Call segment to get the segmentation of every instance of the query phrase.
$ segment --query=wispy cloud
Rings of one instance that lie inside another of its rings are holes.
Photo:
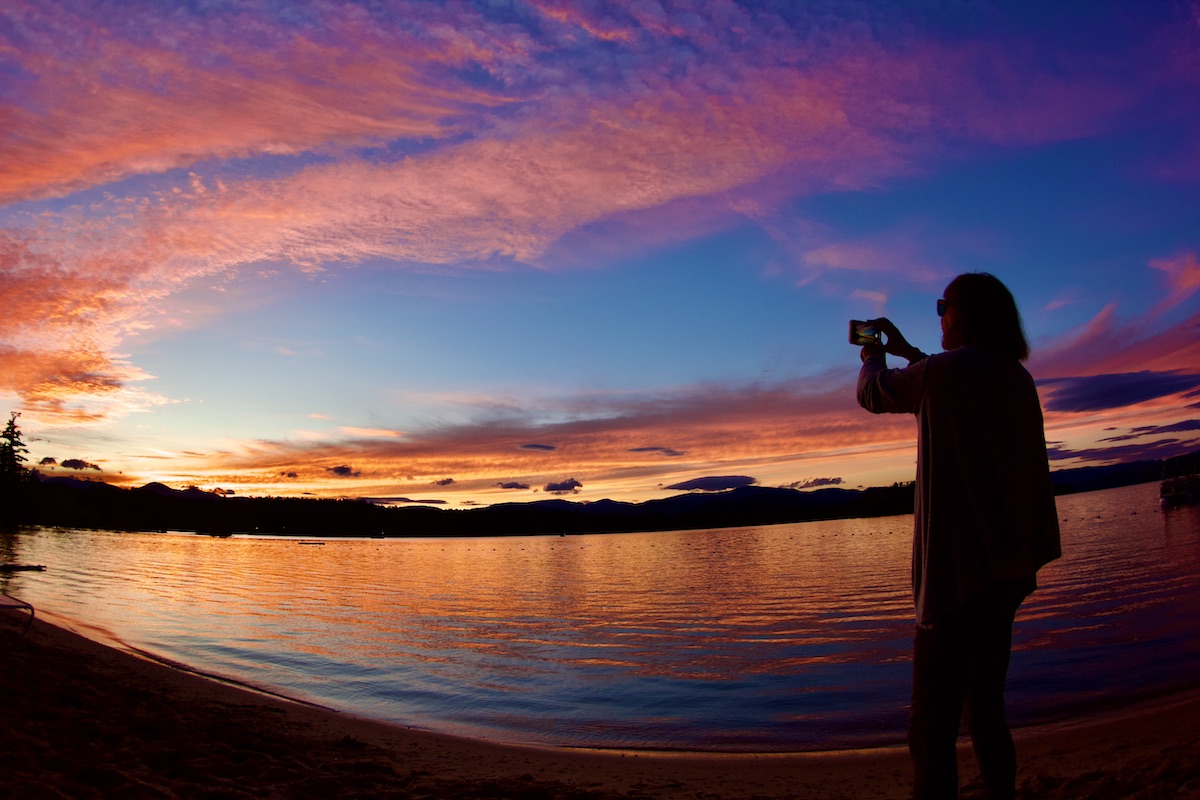
[[[338,429],[340,433],[347,437],[358,439],[359,438],[399,438],[403,436],[403,432],[390,429],[357,427],[351,426],[343,426]]]
[[[98,350],[85,339],[79,342],[70,342],[58,349],[43,350],[14,348],[0,345],[0,391],[15,394],[31,416],[42,420],[70,424],[90,423],[148,409],[169,403],[168,399],[133,384],[150,379],[149,375],[116,356]]]
[[[1060,462],[1070,462],[1075,466],[1105,465],[1138,461],[1162,460],[1194,452],[1197,446],[1197,438],[1188,439],[1172,438],[1129,444],[1109,445],[1081,448],[1072,448],[1052,445],[1049,449],[1050,459]]]
[[[1150,260],[1149,265],[1165,274],[1168,290],[1168,294],[1153,313],[1161,313],[1183,303],[1200,292],[1200,265],[1195,252],[1185,252],[1169,258]]]
[[[14,134],[0,138],[0,156],[8,166],[0,174],[0,199],[14,200],[67,194],[82,188],[110,183],[133,174],[159,173],[210,159],[270,154],[285,155],[383,144],[395,138],[442,137],[459,128],[453,119],[474,107],[498,104],[498,97],[451,79],[448,68],[468,63],[472,52],[418,35],[419,19],[411,29],[378,26],[363,15],[339,13],[318,4],[297,4],[291,19],[245,3],[236,13],[194,16],[176,8],[143,6],[134,14],[114,13],[105,4],[15,2],[0,11],[1,28],[9,32],[5,56],[16,72],[7,92],[6,127]]]
[[[1047,377],[1083,376],[1132,372],[1147,370],[1162,372],[1177,370],[1180,366],[1200,363],[1200,337],[1194,334],[1200,327],[1200,312],[1194,312],[1182,320],[1173,319],[1170,312],[1182,302],[1180,284],[1187,286],[1189,278],[1172,279],[1172,274],[1188,275],[1185,258],[1177,273],[1169,273],[1164,298],[1151,309],[1128,320],[1122,318],[1119,301],[1110,302],[1083,325],[1034,352],[1031,360],[1035,374]]]
[[[1200,419],[1191,419],[1167,425],[1138,426],[1133,428],[1130,433],[1118,436],[1106,437],[1100,441],[1106,442],[1125,442],[1155,436],[1159,436],[1180,433],[1192,433],[1200,431]]]
[[[6,133],[0,137],[0,196],[21,200],[111,185],[110,197],[27,218],[2,233],[1,285],[36,304],[37,328],[9,316],[0,331],[3,342],[37,336],[35,352],[53,354],[82,337],[92,340],[105,393],[121,392],[129,378],[115,353],[126,336],[157,322],[163,300],[199,279],[228,275],[257,263],[289,263],[308,270],[377,258],[405,266],[536,264],[560,241],[598,224],[629,224],[632,244],[640,231],[695,233],[677,212],[698,198],[731,221],[752,204],[768,210],[807,192],[868,186],[917,169],[929,150],[951,139],[1009,142],[1047,141],[1088,132],[1130,101],[1077,63],[1048,72],[1012,59],[996,45],[911,41],[899,48],[862,34],[854,24],[798,12],[793,20],[731,7],[697,11],[614,6],[606,15],[546,2],[535,7],[540,19],[511,20],[464,8],[407,6],[402,14],[343,13],[319,4],[298,4],[286,18],[249,5],[236,15],[111,15],[104,6],[19,3],[5,6],[11,34],[5,56],[17,75],[5,97]],[[828,243],[805,256],[810,270],[874,264],[870,252]],[[138,174],[173,175],[182,167],[195,173],[148,194],[120,180]],[[213,161],[264,154],[282,158],[267,170]],[[60,393],[91,396],[93,383],[66,380]],[[621,68],[597,42],[610,42],[627,55],[629,68]],[[27,397],[26,384],[7,387]]]

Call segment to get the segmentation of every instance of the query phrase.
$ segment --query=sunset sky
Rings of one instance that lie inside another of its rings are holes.
[[[548,498],[641,500],[753,481],[765,486],[874,486],[913,478],[916,429],[911,416],[870,416],[853,399],[859,352],[846,341],[847,319],[889,315],[926,352],[940,347],[935,299],[958,272],[992,271],[1015,292],[1030,336],[1054,469],[1163,457],[1200,448],[1200,5],[1190,2],[573,2],[355,2],[317,1],[74,2],[4,0],[0,23],[0,413],[15,413],[41,471],[137,486],[151,481],[252,494],[350,496],[467,505]]]

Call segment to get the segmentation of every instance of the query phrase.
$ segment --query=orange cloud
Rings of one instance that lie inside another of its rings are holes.
[[[124,361],[81,344],[77,349],[40,352],[0,346],[0,391],[13,393],[21,398],[24,411],[34,421],[53,424],[75,424],[96,422],[114,415],[119,416],[167,401],[128,384],[146,380],[151,377]]]
[[[358,438],[398,438],[404,435],[402,432],[390,429],[345,426],[337,429],[343,436]]]
[[[593,398],[585,399],[592,415],[550,425],[533,418],[483,421],[408,433],[401,439],[367,435],[307,442],[252,442],[195,460],[180,459],[178,479],[239,488],[240,493],[278,491],[281,483],[293,481],[322,494],[392,495],[415,491],[450,475],[455,482],[442,488],[449,495],[465,497],[495,491],[498,481],[538,486],[572,477],[583,483],[582,498],[635,484],[642,496],[653,495],[655,484],[668,484],[720,469],[742,474],[741,466],[770,475],[781,473],[780,483],[798,480],[810,464],[851,459],[852,454],[912,449],[915,435],[910,417],[875,417],[857,409],[850,384],[856,373],[851,368],[836,382],[814,392],[812,382],[728,389],[710,386],[654,397],[615,398],[598,409]],[[343,477],[330,479],[330,470],[343,467]],[[566,416],[573,413],[569,403],[558,410]]]

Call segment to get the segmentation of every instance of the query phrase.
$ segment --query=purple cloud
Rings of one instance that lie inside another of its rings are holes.
[[[636,453],[658,453],[670,457],[679,457],[685,455],[685,452],[666,447],[656,446],[632,448],[627,452]]]
[[[1065,412],[1096,411],[1122,407],[1182,392],[1194,392],[1200,389],[1200,374],[1175,371],[1163,372],[1142,371],[1134,373],[1108,374],[1043,380],[1039,383],[1052,389],[1045,406],[1048,410]]]
[[[334,467],[327,467],[326,471],[331,473],[339,477],[356,477],[360,475],[360,472],[347,465],[341,465]]]
[[[572,494],[577,493],[582,487],[582,483],[573,478],[560,482],[551,482],[544,487],[545,492],[553,494]]]
[[[388,506],[392,505],[409,504],[432,505],[444,505],[448,501],[441,499],[414,499],[401,496],[396,497],[381,497],[363,498],[368,502],[378,505]]]
[[[1200,420],[1186,420],[1168,425],[1156,426],[1140,426],[1134,428],[1127,434],[1100,439],[1104,442],[1124,442],[1146,437],[1177,433],[1200,431]]]
[[[830,478],[815,478],[798,481],[788,484],[784,488],[789,488],[798,490],[821,487],[841,485],[844,481],[839,477],[832,477]]]
[[[102,471],[98,465],[81,459],[67,459],[60,463],[62,467],[74,470],[89,470]]]
[[[667,489],[687,491],[716,492],[757,484],[757,479],[747,476],[709,476],[690,480],[667,486]]]
[[[1059,446],[1048,446],[1048,456],[1052,462],[1076,459],[1083,462],[1101,464],[1112,464],[1144,461],[1163,460],[1190,453],[1195,451],[1197,444],[1195,439],[1184,440],[1174,438],[1137,444],[1127,444],[1104,447],[1074,450]]]

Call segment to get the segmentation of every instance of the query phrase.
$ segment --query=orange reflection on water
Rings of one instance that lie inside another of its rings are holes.
[[[95,540],[88,561],[112,580],[104,605],[116,619],[133,606],[158,609],[125,637],[138,648],[163,650],[179,661],[205,660],[205,670],[232,673],[328,702],[328,683],[341,681],[361,712],[381,713],[379,702],[354,688],[362,683],[416,684],[440,695],[428,708],[410,698],[380,715],[446,727],[432,718],[453,694],[466,705],[498,696],[528,698],[531,705],[588,703],[592,692],[637,693],[638,682],[670,687],[667,696],[695,687],[761,678],[797,680],[821,667],[852,663],[865,644],[886,636],[888,627],[907,615],[908,520],[904,518],[705,531],[590,536],[398,540],[329,540],[323,545],[281,539],[114,535]],[[632,713],[662,717],[648,707]]]
[[[449,540],[331,540],[314,545],[283,539],[41,531],[15,543],[23,558],[52,568],[20,578],[27,599],[65,617],[85,620],[137,648],[315,701],[406,724],[466,734],[542,743],[732,749],[792,749],[805,746],[857,746],[897,738],[903,729],[912,620],[909,586],[911,516],[709,531]],[[1141,674],[1167,668],[1137,647],[1140,642],[1180,642],[1173,629],[1196,623],[1172,611],[1176,597],[1195,597],[1195,573],[1179,556],[1200,551],[1195,516],[1130,515],[1155,497],[1137,489],[1060,500],[1067,557],[1044,571],[1042,588],[1022,609],[1012,675],[1016,693],[1038,693],[1037,709],[1097,690],[1054,682],[1063,661],[1129,645],[1136,650],[1124,663]]]

